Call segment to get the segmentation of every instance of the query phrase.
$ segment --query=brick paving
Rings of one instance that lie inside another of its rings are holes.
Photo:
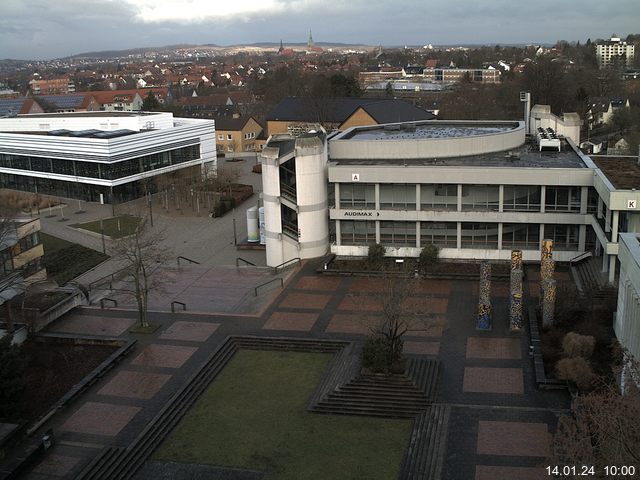
[[[280,312],[274,312],[263,326],[263,329],[268,330],[284,330],[308,332],[312,329],[319,316],[317,313],[302,313]]]
[[[549,478],[543,467],[518,467],[500,466],[476,465],[475,480],[489,480],[506,479],[529,480],[540,480]]]
[[[204,342],[215,332],[220,325],[219,323],[190,322],[188,321],[176,321],[160,335],[159,339],[166,340],[191,341],[196,342]]]
[[[115,436],[126,426],[141,409],[140,407],[128,406],[111,404],[94,402],[85,402],[60,428],[64,431],[69,431],[78,433],[98,435]]]
[[[521,353],[520,338],[499,338],[477,337],[470,337],[467,339],[466,358],[495,359],[521,359]]]
[[[439,352],[440,346],[440,342],[432,342],[424,341],[426,342],[414,341],[405,341],[403,347],[403,352],[407,354],[429,355],[433,356],[437,356]]]
[[[463,392],[495,393],[506,394],[524,394],[523,375],[523,371],[519,368],[501,368],[479,367],[465,367],[464,371]]]
[[[302,293],[290,293],[279,305],[280,308],[289,308],[312,309],[320,310],[325,308],[331,297],[329,295]]]
[[[166,383],[170,379],[170,375],[154,373],[132,371],[120,370],[103,388],[98,391],[99,395],[113,396],[142,399],[151,399]]]
[[[526,456],[545,457],[549,455],[551,437],[546,423],[501,422],[497,421],[480,421],[478,430],[477,453],[485,455],[516,456]]]
[[[152,321],[162,326],[151,335],[133,335],[127,332],[135,322],[135,312],[88,310],[69,314],[53,325],[50,331],[107,336],[133,336],[139,342],[133,353],[91,387],[72,407],[57,414],[50,423],[59,441],[33,475],[39,479],[73,478],[102,445],[127,446],[229,334],[290,336],[361,340],[382,317],[378,309],[380,294],[388,290],[390,280],[378,278],[325,277],[314,273],[318,263],[309,262],[294,273],[282,291],[273,290],[261,300],[260,314],[236,316],[221,313],[201,315],[189,312],[151,314]],[[443,365],[438,402],[453,404],[445,460],[443,479],[492,478],[537,478],[535,468],[547,450],[559,411],[568,407],[568,398],[563,392],[541,392],[534,390],[532,361],[526,354],[528,343],[526,335],[513,336],[507,331],[507,298],[497,294],[492,297],[494,326],[490,333],[478,333],[474,325],[477,300],[473,293],[478,281],[452,280],[420,280],[415,283],[411,301],[424,306],[411,315],[412,330],[405,337],[404,352],[414,355],[438,356]],[[223,282],[203,281],[197,295],[210,295],[212,289],[220,287],[220,291],[201,304],[218,312],[217,305],[233,306],[235,312],[254,299],[253,292],[239,301],[239,293],[227,289]],[[195,270],[183,284],[192,286],[197,279]],[[529,274],[527,285],[533,294],[537,285]],[[259,302],[249,305],[254,313]],[[54,455],[78,460],[56,459]]]
[[[147,346],[131,363],[137,365],[148,367],[175,368],[181,367],[193,354],[198,348],[192,347],[169,345],[152,344]]]

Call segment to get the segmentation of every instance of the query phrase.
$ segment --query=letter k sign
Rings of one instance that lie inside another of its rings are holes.
[[[627,208],[630,209],[636,209],[637,207],[637,201],[635,200],[628,200],[627,203]]]

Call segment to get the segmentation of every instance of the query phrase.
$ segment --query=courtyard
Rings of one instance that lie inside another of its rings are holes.
[[[152,320],[161,326],[153,335],[137,335],[128,333],[136,318],[131,310],[82,308],[51,325],[49,331],[71,334],[137,338],[137,349],[88,391],[76,404],[50,421],[58,441],[52,452],[31,472],[34,479],[74,478],[106,446],[130,446],[174,396],[187,385],[231,335],[247,335],[266,338],[360,341],[382,317],[381,299],[389,281],[377,278],[324,276],[316,274],[316,263],[309,261],[289,272],[282,290],[264,298],[258,314],[188,312],[152,314]],[[215,478],[213,470],[223,478],[230,472],[241,472],[237,478],[262,478],[268,471],[280,478],[293,478],[300,469],[329,465],[313,478],[396,478],[409,442],[412,421],[308,413],[304,408],[331,355],[238,351],[183,417],[182,422],[152,447],[155,452],[141,468],[138,478],[152,478],[160,465],[173,465],[174,478]],[[508,282],[494,281],[492,289],[493,331],[477,332],[474,324],[477,301],[477,280],[419,280],[406,301],[406,309],[414,315],[413,329],[405,335],[404,352],[411,357],[440,360],[441,370],[436,403],[450,408],[441,469],[441,479],[540,478],[558,416],[570,406],[566,393],[536,390],[526,331],[516,336],[508,332],[507,318]],[[351,452],[361,465],[382,457],[389,470],[375,468],[382,476],[367,476],[341,457],[344,452]],[[528,301],[536,301],[536,280],[524,282]],[[339,477],[331,469],[335,465],[349,472],[354,476]],[[387,432],[385,448],[381,450],[376,431]]]

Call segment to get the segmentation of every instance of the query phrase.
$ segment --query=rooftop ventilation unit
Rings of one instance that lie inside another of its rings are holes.
[[[537,130],[537,140],[539,151],[541,151],[546,148],[547,149],[556,149],[561,152],[561,142],[555,132],[551,127],[546,129],[539,127]]]

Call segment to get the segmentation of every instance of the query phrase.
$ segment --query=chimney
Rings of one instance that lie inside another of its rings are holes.
[[[522,91],[524,92],[520,92],[520,101],[524,103],[524,111],[525,131],[526,135],[530,133],[529,128],[530,119],[531,101],[531,93],[527,91]]]

